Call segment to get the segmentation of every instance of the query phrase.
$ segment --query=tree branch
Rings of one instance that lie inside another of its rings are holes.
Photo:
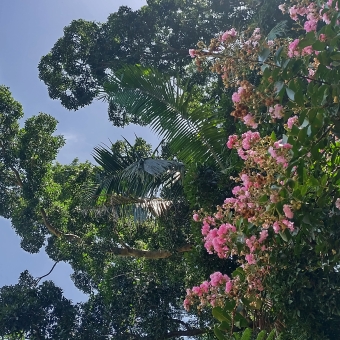
[[[38,284],[41,279],[51,274],[55,267],[59,261],[56,261],[49,272],[46,274],[42,276],[37,278],[36,280],[36,284]]]
[[[143,258],[150,259],[161,259],[168,258],[176,253],[166,250],[141,250],[133,248],[125,248],[113,247],[108,251],[111,253],[116,256],[129,257]],[[189,251],[193,248],[192,247],[191,245],[184,245],[176,250],[176,252],[180,252],[180,253]]]
[[[71,242],[75,242],[79,243],[81,242],[81,238],[79,236],[72,234],[65,234],[56,228],[51,225],[48,220],[47,217],[45,210],[42,208],[40,208],[40,211],[45,225],[49,232],[53,235],[59,238],[63,237],[67,240]]]

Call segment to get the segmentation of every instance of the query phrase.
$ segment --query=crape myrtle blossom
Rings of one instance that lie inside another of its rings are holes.
[[[231,98],[235,107],[232,115],[251,128],[256,129],[260,123],[278,123],[276,120],[291,116],[283,126],[288,131],[282,140],[276,140],[276,135],[262,137],[258,131],[248,131],[242,134],[229,136],[226,147],[235,151],[244,162],[243,168],[239,175],[232,178],[235,182],[231,195],[210,215],[202,211],[194,214],[195,222],[201,221],[201,231],[206,250],[211,254],[215,254],[222,259],[236,257],[245,275],[230,278],[218,272],[213,274],[209,281],[204,281],[201,285],[188,290],[185,305],[187,309],[198,302],[200,306],[223,306],[223,299],[238,299],[238,294],[243,297],[247,294],[253,297],[266,288],[265,276],[269,267],[269,258],[271,253],[276,252],[290,234],[294,237],[300,229],[293,224],[300,220],[298,211],[302,203],[294,196],[293,183],[299,183],[299,175],[300,165],[292,168],[291,161],[299,149],[296,136],[299,128],[300,103],[290,98],[279,96],[275,82],[284,82],[285,78],[277,80],[276,76],[268,77],[264,76],[263,86],[247,85],[238,80],[235,85],[236,89]],[[337,1],[328,0],[321,12],[316,3],[302,4],[280,5],[280,9],[290,15],[306,33],[312,32],[307,39],[303,38],[290,41],[276,40],[272,43],[264,42],[263,46],[270,50],[267,69],[271,70],[272,57],[276,49],[282,46],[282,60],[293,58],[301,58],[303,65],[301,69],[301,80],[305,85],[315,77],[319,77],[318,66],[324,62],[317,58],[318,53],[317,48],[323,49],[325,44],[313,44],[317,41],[326,42],[332,38],[323,33],[315,33],[319,22],[328,22],[334,18],[333,14],[337,9]],[[224,83],[228,89],[228,76],[232,75],[234,79],[242,79],[236,71],[237,65],[248,62],[253,56],[258,62],[258,54],[261,37],[259,29],[255,29],[252,35],[227,31],[217,40],[226,49],[214,59],[213,71],[223,75]],[[227,47],[229,43],[242,44],[244,59],[237,54],[234,60],[229,56]],[[313,158],[310,153],[304,161],[308,164]],[[335,202],[335,208],[340,209],[340,197]],[[303,101],[309,109],[308,98],[304,97]],[[257,70],[253,63],[250,70]],[[288,80],[283,86],[288,87]],[[287,98],[291,103],[287,104]]]

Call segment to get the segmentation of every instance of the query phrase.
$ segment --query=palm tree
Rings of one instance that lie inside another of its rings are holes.
[[[177,188],[180,183],[183,176],[184,166],[181,162],[174,160],[159,159],[158,150],[162,143],[152,152],[149,145],[141,138],[136,138],[134,146],[126,140],[117,142],[110,147],[102,146],[97,146],[94,150],[93,156],[96,162],[101,166],[101,170],[97,176],[97,182],[87,189],[87,199],[100,205],[106,205],[115,206],[117,210],[124,215],[127,213],[133,214],[136,220],[144,220],[150,212],[153,216],[158,216],[162,213],[171,205],[171,201],[158,197],[163,188]]]
[[[202,104],[194,98],[193,90],[189,88],[188,84],[182,84],[179,78],[175,78],[165,75],[154,69],[137,66],[127,66],[112,75],[104,86],[101,98],[123,108],[130,114],[137,117],[146,124],[164,140],[168,143],[172,153],[185,163],[210,160],[214,162],[222,171],[225,167],[222,156],[225,143],[225,136],[222,129],[222,120],[217,115],[211,102]]]

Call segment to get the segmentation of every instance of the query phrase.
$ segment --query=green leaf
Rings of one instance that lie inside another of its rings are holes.
[[[329,57],[333,60],[340,60],[340,52],[337,52],[333,54]]]
[[[312,44],[312,48],[315,50],[319,51],[323,51],[326,47],[326,43],[324,42],[320,42],[322,41],[318,40]]]
[[[249,328],[247,328],[243,333],[241,339],[242,340],[250,340],[252,335],[252,330]]]
[[[288,239],[285,233],[281,231],[280,233],[279,231],[279,234],[284,241],[287,242],[288,242]]]
[[[267,340],[274,340],[275,334],[275,330],[273,329],[269,334],[267,338]]]
[[[243,317],[240,313],[236,313],[234,317],[235,324],[240,328],[242,328],[247,327],[249,323],[246,318]]]
[[[231,319],[228,313],[224,311],[221,307],[215,307],[212,309],[212,313],[215,318],[219,321],[221,322],[223,321],[227,322],[231,322]]]
[[[259,54],[258,58],[259,62],[263,62],[267,59],[270,54],[270,49],[266,48],[263,48],[261,52]]]
[[[276,93],[276,94],[280,92],[282,89],[284,85],[284,82],[282,81],[277,81],[277,83],[276,81],[274,85],[274,89]]]
[[[220,340],[227,340],[227,338],[224,334],[218,327],[216,324],[214,328],[214,333],[216,337]]]
[[[267,333],[265,330],[262,330],[258,335],[256,339],[257,340],[264,340]]]
[[[243,281],[245,278],[245,274],[242,268],[240,267],[236,269],[232,274],[232,275],[235,279],[236,276],[239,276],[241,281]]]
[[[288,88],[286,88],[286,90],[287,96],[288,96],[290,100],[294,101],[295,97],[295,92],[292,90]]]
[[[233,311],[236,305],[236,302],[233,300],[226,300],[224,304],[224,310],[227,311]]]

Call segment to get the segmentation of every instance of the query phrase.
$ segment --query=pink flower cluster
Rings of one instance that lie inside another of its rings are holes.
[[[232,30],[228,30],[222,34],[221,39],[220,37],[221,42],[223,42],[227,40],[229,40],[237,36],[237,30],[236,32],[235,28],[230,29]]]
[[[249,156],[256,157],[256,153],[254,151],[250,150],[253,144],[260,140],[260,134],[257,132],[247,131],[246,133],[242,134],[242,141],[240,141],[237,135],[233,135],[229,136],[227,144],[226,144],[229,149],[235,148],[236,146],[238,154],[243,160],[247,160]],[[257,160],[261,162],[261,159],[260,158]]]
[[[245,91],[246,90],[242,87],[239,87],[237,92],[233,93],[232,97],[232,101],[235,103],[239,103],[241,101],[242,95]]]
[[[210,281],[204,281],[200,286],[196,286],[191,289],[186,289],[186,297],[183,304],[185,309],[189,311],[191,305],[197,301],[197,299],[201,306],[205,306],[207,305],[216,306],[220,299],[220,302],[222,305],[225,299],[225,294],[229,295],[233,288],[235,280],[230,279],[229,275],[224,275],[220,272],[216,272],[210,275]]]
[[[189,49],[189,55],[193,58],[197,57],[196,56],[196,50],[194,49]]]
[[[282,166],[286,168],[288,166],[287,151],[288,149],[289,151],[292,147],[292,145],[288,143],[282,143],[282,140],[278,141],[276,141],[273,146],[269,147],[268,151],[271,156],[272,157],[276,160],[277,164],[282,164]]]
[[[205,244],[204,245],[210,255],[211,254],[216,253],[219,258],[227,258],[230,254],[230,249],[228,245],[233,244],[232,237],[236,230],[235,226],[228,223],[221,224],[219,228],[212,229],[206,219],[203,219],[202,234],[204,237]]]
[[[294,21],[298,21],[300,19],[299,16],[307,19],[304,24],[304,28],[306,32],[316,31],[318,22],[321,20],[328,24],[331,22],[331,15],[333,10],[337,11],[339,10],[337,1],[334,7],[333,0],[328,0],[326,4],[328,6],[322,5],[321,9],[317,7],[315,3],[311,2],[308,6],[301,6],[294,5],[288,9],[290,16]],[[286,12],[286,8],[284,5],[280,5],[279,8],[284,14]]]
[[[288,56],[291,58],[295,56],[300,56],[300,55],[304,56],[306,55],[310,55],[314,53],[318,56],[319,52],[314,50],[311,45],[309,46],[304,47],[301,51],[301,53],[298,47],[300,41],[299,39],[295,39],[294,41],[289,44],[288,49]]]
[[[244,42],[244,45],[249,48],[254,47],[255,47],[259,46],[259,42],[261,39],[260,28],[255,28],[251,36],[248,40]]]
[[[296,125],[298,122],[298,117],[296,116],[292,116],[294,117],[290,117],[287,122],[287,125],[289,129],[292,129],[293,125]]]
[[[338,198],[335,203],[336,208],[340,210],[340,198]]]
[[[286,219],[282,219],[284,220],[276,221],[273,224],[273,229],[276,234],[285,229],[288,228],[291,232],[294,231],[294,222],[292,222]]]
[[[258,127],[258,123],[255,122],[255,119],[253,115],[249,113],[247,115],[243,117],[243,120],[245,124],[246,125],[254,129],[256,129]]]
[[[272,118],[277,119],[281,119],[283,117],[284,113],[283,106],[279,104],[277,104],[273,107],[270,107],[269,110],[270,115],[271,113]]]

